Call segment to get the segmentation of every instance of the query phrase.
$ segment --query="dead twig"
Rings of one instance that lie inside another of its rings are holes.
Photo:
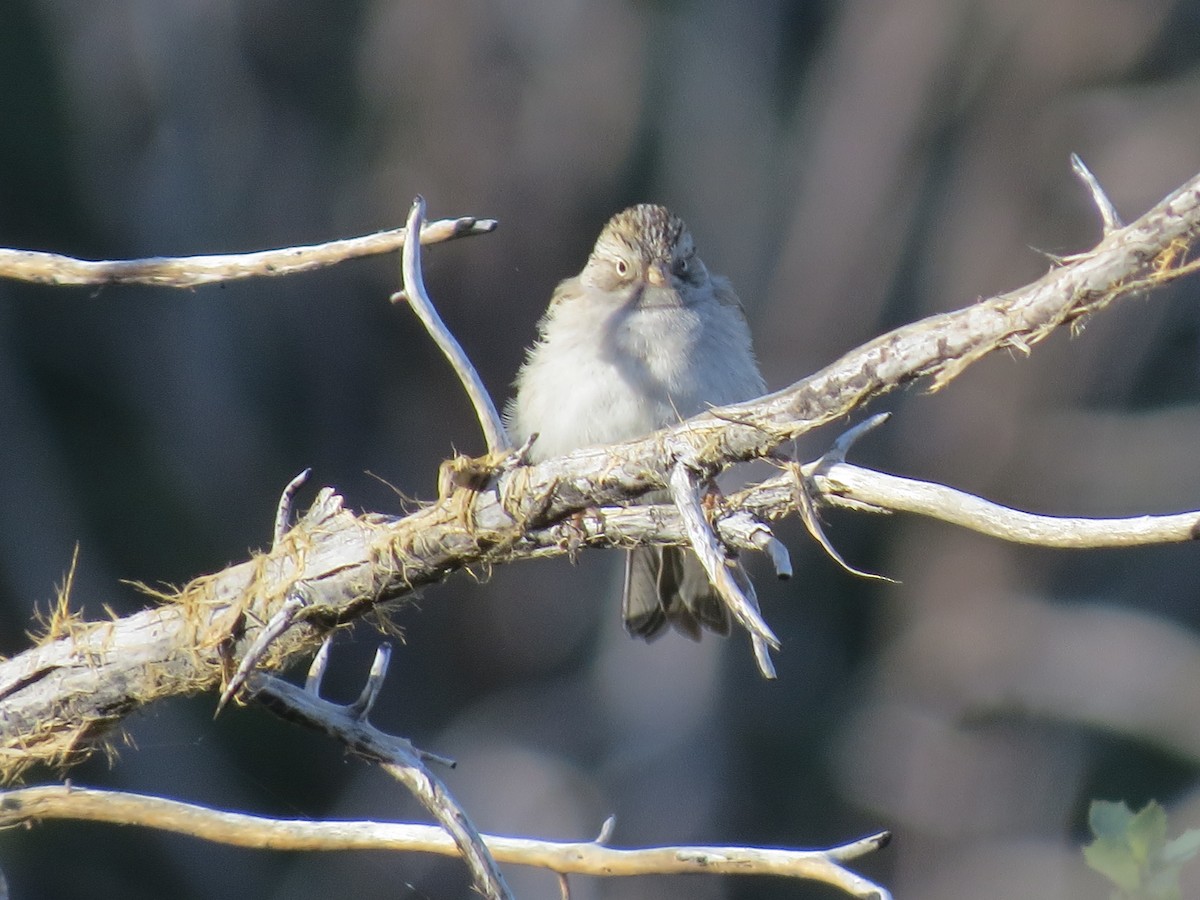
[[[423,280],[420,245],[416,243],[404,244],[402,260],[402,289],[392,296],[392,302],[407,301],[457,374],[474,408],[485,437],[489,455],[500,457],[510,446],[503,423],[493,402],[477,372],[459,343],[445,325],[428,295]],[[410,232],[421,229],[424,219],[425,201],[419,195],[413,202],[409,215],[407,228]]]
[[[735,560],[728,559],[706,517],[700,500],[701,482],[694,471],[681,459],[673,468],[669,481],[671,494],[690,545],[704,567],[712,584],[736,621],[750,632],[756,660],[763,677],[774,678],[776,674],[768,650],[779,649],[779,641],[761,616],[753,585]]]

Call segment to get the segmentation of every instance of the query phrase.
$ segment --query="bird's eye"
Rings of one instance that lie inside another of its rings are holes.
[[[628,263],[622,259],[618,259],[615,264],[615,268],[619,276],[624,276],[628,274],[629,268]]]
[[[675,259],[672,267],[673,273],[678,277],[683,277],[688,273],[690,266],[690,260],[686,257]]]

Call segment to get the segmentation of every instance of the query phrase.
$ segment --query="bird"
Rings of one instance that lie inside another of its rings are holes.
[[[742,305],[727,278],[710,273],[696,252],[693,238],[684,221],[660,204],[638,204],[617,213],[604,225],[580,273],[559,283],[538,326],[538,334],[515,378],[515,392],[505,409],[506,429],[519,446],[535,434],[527,459],[534,463],[579,449],[639,438],[716,406],[752,399],[765,391]],[[630,635],[652,641],[669,626],[697,641],[705,629],[726,636],[731,616],[692,550],[680,547],[648,545],[635,547],[627,553],[622,602],[624,625]],[[661,502],[669,497],[655,491],[642,502]]]

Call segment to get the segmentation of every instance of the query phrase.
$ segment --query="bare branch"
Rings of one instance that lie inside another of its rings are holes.
[[[763,677],[769,680],[777,679],[777,672],[770,654],[770,646],[766,639],[755,633],[751,634],[752,651],[757,668]],[[756,612],[759,608],[756,597],[751,597],[750,601]]]
[[[288,598],[262,630],[245,654],[234,673],[227,678],[218,701],[214,717],[218,716],[232,698],[240,691],[251,671],[266,657],[270,644],[296,621],[305,604],[302,597],[298,593]],[[281,495],[277,508],[271,549],[276,550],[291,525],[292,502],[296,492],[307,480],[312,470],[306,468],[286,485]],[[226,648],[229,642],[226,638],[221,645]],[[327,653],[327,640],[321,649]]]
[[[1009,508],[944,485],[900,477],[845,463],[825,466],[818,462],[813,476],[830,502],[849,505],[856,509],[874,507],[879,511],[903,511],[927,516],[1008,541],[1053,548],[1080,549],[1127,547],[1192,541],[1200,537],[1200,511],[1118,518],[1088,518],[1041,515]]]
[[[534,529],[513,522],[496,490],[476,494],[467,525],[452,498],[397,520],[373,515],[355,517],[341,509],[340,500],[328,487],[272,553],[193,582],[169,604],[108,623],[75,623],[69,633],[0,664],[0,771],[9,780],[37,760],[67,765],[88,752],[123,714],[160,697],[204,689],[221,680],[223,660],[218,649],[241,615],[247,623],[237,642],[263,640],[264,628],[257,621],[283,622],[290,591],[303,587],[309,603],[304,616],[269,643],[271,665],[319,644],[331,623],[352,619],[382,602],[444,579],[446,573],[478,561],[509,562],[564,553],[569,540],[587,546],[631,546],[649,541],[687,545],[689,537],[674,506],[602,507]],[[1074,520],[1011,511],[963,493],[842,463],[811,472],[823,502],[876,512],[893,508],[933,516],[1005,539],[1038,542],[1053,546],[1122,546],[1193,540],[1200,512],[1124,519]],[[724,544],[752,550],[763,521],[793,512],[792,474],[784,473],[726,498],[712,525]],[[1058,539],[1064,524],[1085,538]],[[274,623],[264,631],[269,639],[278,629]],[[531,478],[534,469],[516,470]]]
[[[173,800],[127,793],[55,786],[27,788],[0,793],[0,826],[54,819],[73,819],[150,827],[242,847],[284,850],[349,850],[376,849],[458,855],[458,846],[441,827],[416,824],[342,821],[281,820],[219,811]],[[845,868],[843,864],[885,846],[890,836],[885,832],[830,849],[814,850],[718,846],[670,846],[635,849],[612,849],[600,841],[558,842],[488,835],[482,837],[493,857],[499,862],[543,868],[558,873],[604,877],[686,873],[766,875],[816,881],[832,886],[854,897],[890,900],[889,892]]]
[[[407,300],[409,304],[456,372],[474,408],[484,434],[489,454],[498,456],[509,449],[510,445],[503,423],[491,398],[466,354],[445,325],[428,295],[423,280],[419,243],[404,245],[402,268],[403,289],[392,296],[392,301]],[[424,219],[425,202],[419,195],[413,202],[408,219],[407,231],[420,230]]]
[[[873,415],[845,431],[836,438],[830,449],[820,459],[828,463],[844,462],[847,454],[854,444],[868,433],[888,422],[891,417],[890,411]]]
[[[626,546],[648,542],[687,544],[690,539],[679,516],[662,507],[620,506],[653,490],[664,489],[679,460],[704,473],[750,458],[773,458],[782,444],[847,414],[869,399],[924,376],[940,388],[975,361],[1002,347],[1031,347],[1061,326],[1131,294],[1174,281],[1195,267],[1181,262],[1200,234],[1200,175],[1131,225],[1110,234],[1094,249],[1019,290],[895,330],[872,341],[808,378],[755,401],[713,410],[641,440],[580,451],[531,466],[483,466],[497,475],[491,483],[450,490],[443,498],[402,518],[348,514],[333,490],[322,490],[313,506],[271,552],[194,581],[161,606],[110,623],[67,622],[38,646],[0,664],[0,775],[9,780],[36,760],[61,765],[76,761],[128,712],[163,696],[210,689],[225,676],[227,661],[252,644],[289,598],[300,594],[310,603],[303,616],[270,645],[268,667],[315,648],[329,628],[430,585],[467,566],[562,554],[572,540],[588,546]],[[785,474],[726,499],[712,525],[727,547],[753,547],[754,519],[768,521],[793,510],[790,478]],[[1104,520],[1086,540],[1114,547],[1151,539],[1190,540],[1197,514],[1179,519]],[[887,508],[888,499],[854,500],[851,472],[834,465],[812,475],[825,500],[866,509]],[[970,516],[929,507],[932,513],[977,528]],[[1050,532],[1034,538],[1048,544],[1065,520],[1049,520]],[[988,533],[1020,535],[1024,528],[988,526]],[[919,502],[904,500],[895,506],[927,512]]]
[[[326,242],[321,244],[260,251],[251,253],[104,261],[83,260],[46,252],[0,248],[0,277],[59,286],[84,285],[139,284],[183,288],[250,278],[296,274],[334,265],[355,258],[392,252],[405,245],[408,230],[399,228],[357,237]],[[430,244],[493,231],[497,224],[495,220],[470,217],[428,223],[421,230],[421,244]]]

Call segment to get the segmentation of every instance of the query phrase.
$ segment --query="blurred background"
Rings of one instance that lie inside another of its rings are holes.
[[[1078,151],[1130,220],[1200,169],[1200,3],[1195,0],[763,0],[750,6],[701,0],[439,1],[6,0],[0,7],[0,244],[99,259],[247,251],[346,237],[402,224],[414,193],[427,197],[431,217],[496,216],[498,232],[428,250],[429,291],[500,402],[557,281],[578,271],[603,220],[632,201],[665,202],[688,220],[708,267],[731,277],[747,307],[770,388],[781,388],[889,328],[1024,284],[1099,238],[1099,219],[1067,162]],[[914,518],[829,514],[829,536],[849,561],[902,583],[863,582],[836,568],[791,521],[781,528],[799,575],[783,585],[753,562],[766,616],[784,643],[775,684],[759,679],[745,638],[632,642],[620,627],[618,553],[457,576],[393,615],[404,633],[374,722],[460,763],[445,779],[485,831],[587,840],[615,813],[615,846],[705,842],[819,847],[891,828],[897,841],[859,867],[907,898],[1107,897],[1079,854],[1091,798],[1166,803],[1174,831],[1200,825],[1200,560],[1194,547],[1068,552],[1015,547]],[[408,310],[390,305],[397,260],[379,257],[308,275],[184,291],[0,286],[0,653],[16,654],[81,547],[73,601],[91,618],[148,605],[124,580],[179,585],[268,545],[279,489],[304,466],[356,509],[398,513],[400,496],[433,497],[438,463],[483,445],[458,383]],[[914,388],[871,405],[897,415],[856,449],[856,460],[1050,514],[1129,515],[1200,507],[1200,281],[1194,279],[1112,310],[1022,357],[994,355],[935,396]],[[0,866],[14,898],[457,897],[470,890],[458,862],[395,854],[290,854],[240,851],[137,830],[60,822],[0,835]],[[158,704],[130,718],[115,763],[98,758],[70,773],[76,783],[149,792],[249,812],[300,817],[423,817],[386,775],[256,708],[232,708],[214,723],[212,695]],[[763,878],[572,879],[573,898],[832,897],[832,890]],[[380,636],[365,625],[338,638],[328,686],[333,700],[355,696]],[[519,897],[558,896],[547,872],[508,870]],[[837,435],[832,427],[799,448],[811,459]]]

